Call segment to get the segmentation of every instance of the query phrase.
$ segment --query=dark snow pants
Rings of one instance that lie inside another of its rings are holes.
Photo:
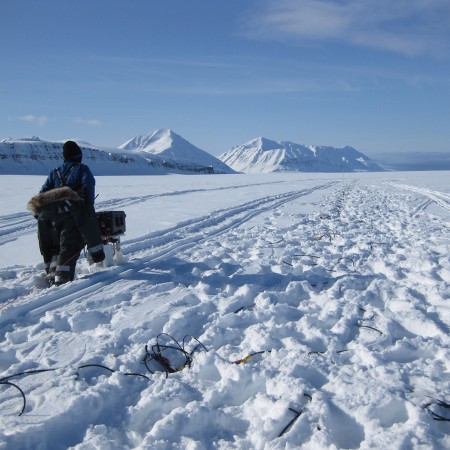
[[[71,213],[65,212],[54,215],[51,219],[38,219],[38,234],[40,250],[43,257],[47,273],[55,275],[55,284],[61,284],[70,281],[74,279],[76,263],[84,244],[83,238],[75,223]]]

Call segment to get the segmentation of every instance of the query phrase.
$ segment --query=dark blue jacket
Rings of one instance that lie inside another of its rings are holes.
[[[55,169],[52,170],[40,191],[42,193],[58,187],[62,187],[63,185],[68,186],[74,190],[77,191],[83,190],[86,199],[93,205],[95,198],[95,180],[93,175],[88,166],[80,163],[69,162],[65,162],[60,166],[58,168],[64,182],[62,185]]]

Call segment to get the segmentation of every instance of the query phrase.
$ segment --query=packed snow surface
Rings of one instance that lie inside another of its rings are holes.
[[[24,209],[28,199],[37,192],[45,178],[38,176],[1,176],[0,225],[0,449],[318,449],[361,448],[399,449],[450,448],[450,328],[449,288],[450,274],[450,172],[410,172],[406,173],[326,174],[296,174],[188,176],[97,177],[97,210],[124,210],[127,215],[127,233],[122,238],[123,264],[107,268],[90,266],[83,256],[78,263],[76,281],[61,287],[38,288],[43,268],[38,250],[35,219]],[[159,343],[160,363],[151,358]]]

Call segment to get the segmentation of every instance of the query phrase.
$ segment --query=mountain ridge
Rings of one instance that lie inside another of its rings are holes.
[[[263,173],[287,171],[316,172],[343,172],[366,171],[383,171],[381,167],[364,154],[349,146],[338,148],[327,146],[307,146],[287,141],[278,142],[262,137],[258,137],[240,146],[235,147],[219,155],[219,159],[238,172],[251,173]]]
[[[187,174],[194,173],[234,173],[238,172],[263,173],[288,171],[315,172],[331,172],[425,170],[450,170],[450,152],[424,152],[403,154],[391,153],[383,153],[370,157],[349,146],[339,148],[319,145],[303,145],[288,141],[275,141],[262,136],[255,138],[240,146],[236,146],[216,157],[192,144],[169,128],[161,128],[146,134],[137,136],[117,147],[102,147],[91,144],[81,139],[74,139],[83,150],[84,157],[83,161],[90,166],[96,175],[143,175],[177,173]],[[46,141],[34,136],[17,139],[9,138],[0,138],[0,174],[22,174],[45,175],[62,162],[62,146],[64,141]]]
[[[152,142],[163,150],[159,153],[146,151],[138,148],[133,149],[107,148],[92,145],[76,139],[83,152],[83,162],[89,165],[94,175],[145,175],[174,173],[189,174],[235,173],[228,166],[216,158],[189,143],[189,149],[196,148],[195,154],[191,153],[188,158],[178,157],[182,152],[181,147],[177,148],[178,154],[170,156],[170,145],[163,139],[158,143]],[[15,139],[7,138],[0,140],[0,174],[17,174],[46,175],[53,169],[62,163],[62,153],[63,141],[44,141],[35,136],[30,138]],[[179,136],[179,141],[184,140]],[[129,143],[137,138],[133,138]]]

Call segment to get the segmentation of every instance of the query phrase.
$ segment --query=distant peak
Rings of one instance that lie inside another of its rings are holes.
[[[245,147],[258,148],[264,151],[279,149],[283,146],[278,142],[271,140],[261,136],[254,139],[245,144]]]
[[[330,172],[374,171],[381,170],[378,166],[370,161],[366,156],[349,146],[341,148],[322,146],[307,146],[287,141],[276,142],[260,136],[221,155],[220,159],[238,172],[257,173],[263,173],[281,171]]]
[[[150,136],[153,138],[158,139],[166,137],[171,137],[175,135],[176,135],[171,128],[161,128],[149,133],[148,136]]]

